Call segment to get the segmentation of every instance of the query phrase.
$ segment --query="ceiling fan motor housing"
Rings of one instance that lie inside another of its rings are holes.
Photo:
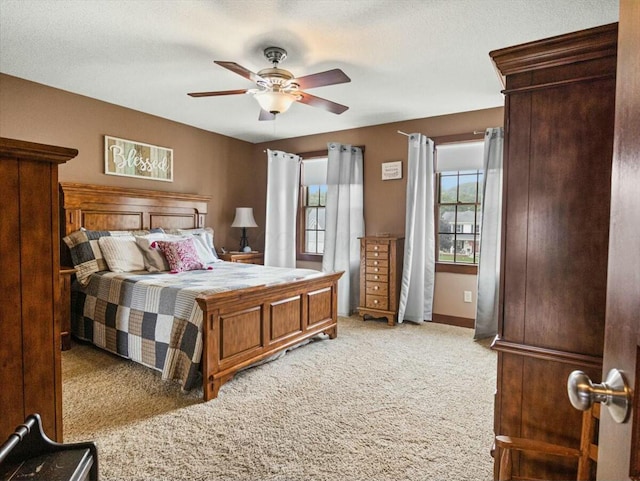
[[[281,85],[290,80],[294,78],[293,74],[286,70],[278,68],[267,68],[259,71],[257,75],[263,78],[269,80],[270,84],[275,86],[277,85]]]
[[[279,63],[283,61],[287,56],[287,52],[283,48],[277,47],[268,47],[264,49],[264,54],[265,58],[275,66]]]

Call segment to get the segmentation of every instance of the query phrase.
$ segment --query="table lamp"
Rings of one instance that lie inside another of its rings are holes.
[[[231,226],[232,227],[238,227],[242,228],[242,235],[240,243],[240,252],[250,252],[252,248],[248,246],[248,240],[246,234],[246,227],[258,227],[254,219],[253,212],[253,208],[247,207],[236,207],[235,217]]]

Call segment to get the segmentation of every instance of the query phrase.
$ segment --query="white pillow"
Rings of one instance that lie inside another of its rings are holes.
[[[135,242],[143,257],[144,269],[150,272],[169,271],[169,265],[165,257],[159,249],[150,247],[152,243],[158,240],[166,240],[170,237],[176,237],[174,236],[169,236],[163,233],[155,233],[142,236],[135,236]]]
[[[123,235],[121,236],[106,236],[98,238],[98,244],[105,260],[109,268],[112,272],[123,272],[140,271],[145,269],[143,256],[139,248],[137,247],[135,237],[130,235]]]
[[[202,253],[199,250],[198,253],[205,263],[219,261],[214,245],[214,230],[208,226],[204,228],[184,229],[178,229],[178,233],[193,235],[196,237],[200,237],[200,242],[203,243],[207,251]],[[204,256],[208,259],[205,261]]]
[[[208,245],[207,234],[205,233],[195,233],[197,234],[192,234],[186,237],[192,237],[194,240],[194,242],[198,256],[204,264],[212,263],[217,261],[217,257],[214,256],[212,250]]]

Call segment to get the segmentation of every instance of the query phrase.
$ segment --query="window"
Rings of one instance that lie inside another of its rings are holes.
[[[479,245],[483,173],[479,170],[472,171],[449,171],[438,173],[438,220],[437,237],[438,251],[437,261],[458,263],[477,264],[479,256]]]
[[[303,215],[301,219],[304,224],[304,240],[303,253],[308,254],[324,254],[325,214],[327,186],[323,184],[321,185],[314,185],[302,186],[303,200]]]
[[[436,146],[437,178],[436,232],[437,254],[436,261],[441,263],[477,265],[479,258],[479,244],[481,229],[481,215],[483,176],[482,166],[483,142],[459,142]]]
[[[301,260],[320,260],[324,252],[325,224],[325,218],[327,187],[326,183],[327,169],[327,152],[319,153],[320,156],[313,156],[309,154],[303,154],[302,157],[313,157],[302,160],[300,194],[300,206],[298,220],[298,235],[297,258]]]

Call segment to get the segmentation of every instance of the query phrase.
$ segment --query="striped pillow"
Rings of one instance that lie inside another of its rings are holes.
[[[100,238],[98,243],[103,256],[110,271],[115,272],[122,272],[143,271],[145,268],[143,256],[141,251],[136,244],[136,240],[134,236],[122,235],[124,236],[105,236]]]

